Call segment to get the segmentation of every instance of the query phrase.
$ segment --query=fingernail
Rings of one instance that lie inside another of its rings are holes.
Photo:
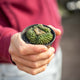
[[[53,54],[52,57],[53,58],[55,54]]]
[[[55,52],[55,50],[52,46],[51,49],[51,50]]]
[[[49,49],[45,46],[39,51],[42,52],[47,51]]]
[[[58,33],[58,35],[61,35],[61,30],[60,29],[56,29]]]

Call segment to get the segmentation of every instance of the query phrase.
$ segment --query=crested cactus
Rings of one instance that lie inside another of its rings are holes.
[[[29,28],[26,32],[26,36],[28,40],[31,44],[43,44],[43,45],[47,44],[51,42],[53,38],[53,34],[51,32],[50,28],[43,26],[45,25],[39,24],[38,25],[34,25],[34,26]]]

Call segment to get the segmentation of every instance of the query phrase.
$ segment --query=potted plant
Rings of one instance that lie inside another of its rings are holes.
[[[36,45],[40,44],[43,45],[50,46],[55,39],[55,33],[49,26],[41,24],[35,24],[30,26],[26,28],[25,28],[21,34],[22,39],[27,43],[34,44],[38,44]]]

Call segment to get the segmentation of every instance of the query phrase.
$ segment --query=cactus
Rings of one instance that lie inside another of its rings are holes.
[[[51,32],[50,28],[43,26],[45,25],[39,24],[37,25],[36,25],[30,28],[26,31],[26,36],[30,43],[35,44],[43,44],[44,45],[49,43],[49,41],[50,43],[53,38],[53,34]]]

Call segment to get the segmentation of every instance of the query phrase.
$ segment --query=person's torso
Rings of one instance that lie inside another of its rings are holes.
[[[60,18],[57,7],[56,0],[0,0],[0,25],[1,25],[5,26],[3,27],[8,26],[15,29],[19,31],[21,31],[26,27],[33,24],[41,24],[52,25],[56,27],[60,26],[58,27],[60,27],[61,23],[60,25]]]
[[[58,7],[56,1],[57,0],[0,0],[0,25],[2,25],[4,27],[9,27],[18,31],[19,32],[21,32],[24,28],[33,24],[38,24],[53,25],[55,27],[60,29],[61,31],[62,29],[61,23],[60,19],[61,21],[60,16],[58,11]],[[55,43],[51,45],[55,48],[55,52],[56,50],[56,49],[58,46],[59,41],[61,36],[60,36],[56,37],[56,38],[54,42]],[[2,63],[4,63],[7,62],[2,59],[0,59],[1,64]],[[3,54],[2,52],[1,54]]]

